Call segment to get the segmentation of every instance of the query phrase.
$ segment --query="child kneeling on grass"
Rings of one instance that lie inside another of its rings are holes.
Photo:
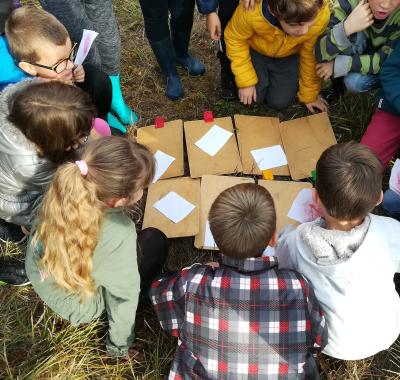
[[[178,338],[178,345],[170,372],[169,379],[275,379],[290,379],[319,378],[314,356],[325,344],[325,320],[312,290],[305,279],[297,272],[279,269],[276,257],[261,257],[265,247],[276,244],[276,215],[272,197],[266,189],[254,184],[242,184],[230,188],[221,193],[212,205],[209,216],[210,227],[216,243],[222,252],[220,263],[195,264],[181,271],[159,279],[152,284],[150,294],[162,328]]]
[[[400,271],[400,223],[390,218],[374,215],[370,213],[382,200],[382,166],[377,156],[366,146],[352,141],[332,146],[325,151],[318,161],[316,169],[316,188],[313,199],[322,211],[323,217],[312,222],[301,224],[297,229],[287,228],[280,237],[276,251],[282,267],[299,271],[310,281],[326,316],[328,329],[328,343],[322,352],[336,358],[346,360],[356,360],[368,357],[388,348],[398,338],[400,331],[400,298],[396,292],[393,280],[394,274]]]
[[[138,303],[140,290],[146,293],[154,277],[160,273],[167,255],[167,239],[161,231],[154,229],[146,229],[137,233],[133,222],[124,212],[124,207],[133,205],[141,199],[144,190],[153,179],[155,168],[154,158],[145,147],[120,137],[105,137],[90,143],[85,150],[80,161],[65,164],[59,168],[43,201],[37,227],[33,232],[27,247],[26,262],[26,271],[35,290],[43,301],[55,312],[75,325],[89,322],[106,312],[109,324],[109,331],[106,343],[108,353],[115,357],[137,356],[137,351],[130,347],[134,339],[135,313]]]
[[[298,87],[298,97],[300,102],[304,103],[311,112],[316,110],[327,111],[327,104],[319,95],[321,82],[316,72],[316,63],[314,55],[314,47],[319,35],[323,33],[328,23],[330,14],[327,2],[323,0],[263,0],[255,5],[254,11],[245,11],[242,6],[238,6],[224,32],[227,54],[231,62],[231,66],[238,89],[240,101],[244,104],[261,103],[265,102],[271,107],[279,110],[287,107],[294,101]]]

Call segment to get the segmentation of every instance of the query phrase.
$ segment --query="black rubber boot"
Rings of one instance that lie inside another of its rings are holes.
[[[218,52],[218,57],[220,61],[221,71],[221,76],[220,78],[221,82],[220,93],[220,97],[225,100],[233,100],[237,99],[237,89],[233,73],[232,73],[229,60],[223,52]]]
[[[321,91],[321,97],[327,101],[330,104],[335,101],[339,99],[340,96],[344,94],[345,90],[344,80],[343,77],[339,77],[331,80],[332,81],[332,85],[328,88]]]
[[[149,41],[156,58],[160,67],[166,78],[166,89],[165,93],[168,98],[172,100],[178,100],[182,98],[184,93],[179,75],[177,71],[174,50],[174,48],[170,37],[168,37],[163,40],[154,42],[155,41]]]
[[[178,27],[171,23],[172,37],[174,47],[176,56],[176,60],[179,65],[183,66],[189,75],[196,76],[203,75],[205,72],[205,68],[203,64],[188,53],[189,41],[190,43],[191,28],[188,30],[179,30]]]

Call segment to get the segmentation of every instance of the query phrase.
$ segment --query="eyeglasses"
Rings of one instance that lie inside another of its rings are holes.
[[[55,64],[51,66],[48,66],[40,64],[34,63],[30,63],[31,65],[51,70],[59,74],[66,70],[69,61],[73,61],[75,59],[77,43],[74,43],[71,49],[70,53],[68,57],[61,60]]]

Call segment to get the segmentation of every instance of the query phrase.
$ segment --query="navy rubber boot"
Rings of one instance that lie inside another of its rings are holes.
[[[160,67],[166,78],[166,89],[165,93],[168,98],[172,100],[178,100],[182,98],[184,94],[183,89],[179,75],[177,71],[173,44],[170,37],[167,37],[166,39],[159,41],[149,41],[156,58]]]

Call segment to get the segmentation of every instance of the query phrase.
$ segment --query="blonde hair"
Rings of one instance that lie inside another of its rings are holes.
[[[239,184],[224,191],[219,195],[212,205],[209,214],[209,218],[210,228],[216,243],[223,254],[236,259],[242,259],[261,256],[263,252],[268,245],[276,229],[276,214],[273,200],[269,192],[261,186],[254,184]]]
[[[72,294],[79,294],[82,300],[96,292],[96,288],[92,275],[92,257],[98,241],[99,233],[107,208],[106,202],[115,199],[125,198],[130,199],[139,190],[148,186],[154,176],[155,166],[154,158],[148,150],[143,146],[124,138],[116,137],[105,137],[88,144],[82,156],[88,168],[87,175],[82,175],[79,167],[74,163],[68,163],[63,165],[58,169],[50,186],[44,198],[39,214],[39,223],[33,239],[34,246],[41,245],[42,249],[39,266],[51,277],[59,287]]]
[[[40,59],[37,53],[36,48],[41,41],[47,41],[57,46],[61,46],[65,45],[69,37],[68,32],[62,23],[53,15],[35,6],[24,6],[14,10],[7,19],[5,27],[5,32],[11,53],[17,60],[34,63]]]

